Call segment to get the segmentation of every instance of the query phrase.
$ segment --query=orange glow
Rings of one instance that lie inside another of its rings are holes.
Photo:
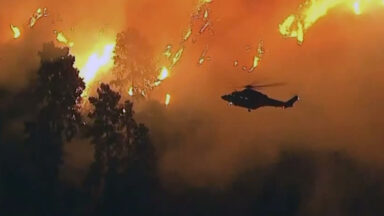
[[[94,80],[98,73],[101,69],[108,69],[112,67],[113,61],[113,53],[115,45],[116,44],[109,44],[105,45],[101,55],[98,54],[101,52],[96,52],[92,53],[84,67],[82,67],[80,71],[80,75],[84,80],[84,81],[87,85],[87,86]]]
[[[13,33],[13,37],[14,39],[18,39],[21,35],[21,31],[20,30],[17,26],[12,25],[10,26]]]
[[[280,34],[286,37],[292,38],[296,38],[299,44],[302,44],[304,40],[304,35],[307,30],[322,17],[326,16],[329,10],[333,9],[337,6],[345,6],[349,7],[352,6],[353,12],[357,15],[362,14],[362,7],[366,8],[370,6],[378,5],[378,4],[382,5],[384,1],[380,0],[363,1],[359,0],[307,0],[302,4],[300,5],[300,9],[298,13],[289,15],[279,26]]]

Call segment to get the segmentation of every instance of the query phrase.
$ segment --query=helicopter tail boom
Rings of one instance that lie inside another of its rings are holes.
[[[296,103],[299,99],[299,97],[297,96],[295,96],[293,97],[285,103],[284,108],[286,108],[293,107],[294,103]]]

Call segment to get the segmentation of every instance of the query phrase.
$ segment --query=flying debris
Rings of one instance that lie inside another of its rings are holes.
[[[238,60],[235,60],[233,65],[235,66],[233,67],[237,67],[239,63]]]
[[[178,64],[182,57],[185,50],[185,43],[193,36],[194,30],[193,28],[197,21],[203,20],[204,25],[200,28],[200,34],[210,27],[209,16],[209,11],[208,4],[212,3],[212,0],[199,0],[197,7],[197,10],[192,13],[191,17],[191,21],[188,27],[184,33],[182,39],[181,37],[180,46],[175,48],[177,51],[173,52],[172,49],[173,47],[171,45],[167,45],[165,50],[162,54],[166,57],[168,62],[167,67],[162,67],[160,74],[157,78],[155,77],[148,81],[148,88],[152,89],[160,85],[169,75],[169,70],[171,70]],[[203,64],[205,61],[209,59],[206,55],[206,52],[204,52],[199,60],[199,64]],[[193,37],[192,42],[195,42],[195,39]],[[198,32],[198,29],[195,30]]]
[[[56,40],[61,43],[69,47],[73,47],[74,46],[74,42],[68,40],[67,38],[62,32],[54,31],[54,32],[56,36]]]
[[[279,30],[281,35],[288,38],[296,38],[299,45],[301,45],[304,41],[304,36],[306,31],[315,23],[322,17],[326,16],[329,10],[334,8],[338,6],[344,6],[351,7],[356,15],[362,14],[362,7],[366,8],[373,5],[383,5],[383,0],[371,0],[367,1],[357,0],[307,0],[300,5],[298,13],[292,14],[287,17],[279,26]]]
[[[300,99],[297,95],[293,97],[287,101],[281,101],[270,98],[266,95],[254,89],[273,86],[280,85],[282,84],[271,84],[269,85],[260,85],[256,86],[252,85],[248,85],[244,87],[244,90],[240,91],[235,91],[230,94],[222,96],[221,98],[226,101],[231,105],[233,105],[245,108],[249,111],[257,109],[264,106],[279,107],[286,108],[293,107],[294,103]]]
[[[171,99],[171,95],[170,94],[166,94],[165,100],[165,104],[167,108],[168,107],[170,103]]]
[[[21,31],[20,30],[17,26],[11,25],[10,26],[10,27],[13,33],[13,37],[14,39],[18,39],[21,35]]]
[[[38,20],[44,17],[48,16],[47,9],[48,8],[38,8],[34,14],[32,16],[29,21],[29,26],[30,28],[34,27],[34,26]]]

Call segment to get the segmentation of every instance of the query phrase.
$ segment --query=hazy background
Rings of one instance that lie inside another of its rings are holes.
[[[276,161],[280,151],[288,149],[303,149],[316,152],[325,150],[344,152],[372,167],[381,167],[383,163],[384,119],[381,113],[384,107],[384,62],[384,28],[382,24],[384,8],[373,8],[359,16],[354,15],[349,8],[337,8],[321,19],[307,32],[303,46],[298,46],[294,39],[283,39],[278,32],[278,26],[289,14],[294,12],[301,1],[265,0],[217,0],[209,5],[213,31],[195,37],[196,43],[188,42],[181,62],[171,73],[171,77],[154,91],[149,101],[136,103],[137,118],[149,127],[152,138],[158,149],[160,174],[165,183],[180,181],[196,186],[215,185],[225,185],[241,172]],[[81,1],[10,1],[0,0],[0,87],[15,90],[23,87],[39,65],[37,54],[43,43],[55,40],[54,30],[63,31],[75,44],[72,53],[80,58],[85,58],[99,41],[113,40],[115,34],[129,28],[135,28],[144,36],[159,55],[167,44],[178,44],[189,24],[192,12],[196,10],[196,0],[135,1],[127,0],[96,1],[92,0]],[[285,82],[285,86],[262,90],[272,97],[285,100],[297,93],[301,98],[300,102],[292,109],[285,110],[272,108],[265,108],[249,113],[244,109],[229,106],[219,97],[254,81],[262,83]],[[68,146],[66,165],[85,169],[92,158],[91,148],[83,141],[76,141]],[[241,65],[251,66],[260,39],[264,41],[266,52],[259,68],[253,73],[241,71]],[[32,30],[27,27],[28,20],[37,7],[47,7],[49,16],[40,20]],[[13,40],[9,25],[15,24],[23,29],[20,40]],[[197,64],[200,55],[206,46],[211,60],[202,65]],[[166,92],[172,95],[171,104],[166,110],[162,103]],[[233,67],[234,60],[239,60],[240,64],[238,68]],[[247,51],[248,46],[252,47],[251,51]]]

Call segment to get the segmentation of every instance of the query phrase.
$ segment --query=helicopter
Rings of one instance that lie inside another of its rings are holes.
[[[245,108],[250,112],[259,108],[267,106],[276,107],[289,108],[293,106],[300,98],[296,95],[287,101],[283,101],[277,100],[270,98],[266,95],[256,90],[261,88],[275,86],[284,85],[280,83],[275,84],[261,85],[248,85],[244,86],[242,91],[235,91],[230,94],[221,96],[221,98],[229,103],[229,105],[233,105]]]

